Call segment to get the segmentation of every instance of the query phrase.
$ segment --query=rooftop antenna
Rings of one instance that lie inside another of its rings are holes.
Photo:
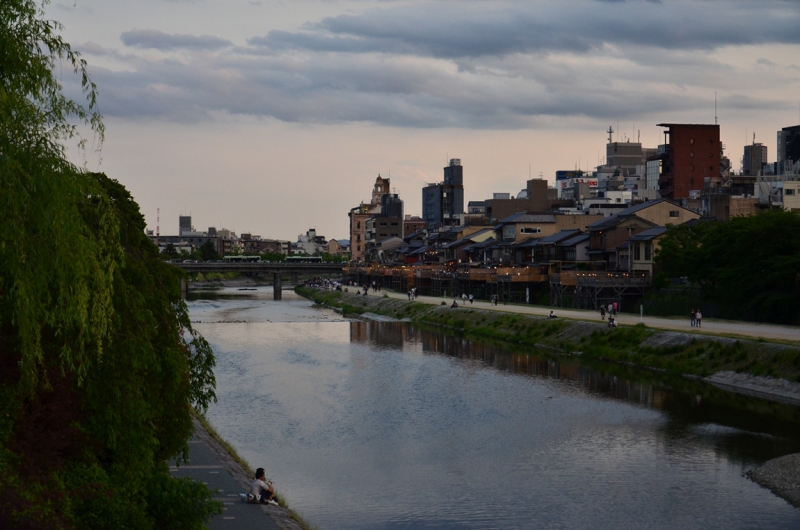
[[[532,178],[531,173],[531,163],[529,163],[529,180],[533,179]]]
[[[156,233],[156,237],[159,237],[160,235],[160,208],[157,208],[157,222]]]
[[[641,143],[640,138],[640,130],[637,130],[637,143]]]
[[[718,123],[717,110],[717,93],[715,90],[715,125],[719,124]]]
[[[614,131],[611,125],[606,132],[609,134],[609,138],[608,143],[613,143],[612,136],[612,135]]]

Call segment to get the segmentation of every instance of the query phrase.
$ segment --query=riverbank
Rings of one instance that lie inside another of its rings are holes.
[[[432,305],[430,300],[412,301],[385,293],[373,293],[368,296],[298,287],[297,292],[319,303],[338,308],[345,314],[357,315],[371,313],[448,329],[480,339],[504,342],[514,346],[543,348],[560,353],[616,362],[701,379],[725,389],[800,406],[800,349],[797,345],[716,335],[707,335],[697,328],[687,332],[654,329],[651,325],[635,324],[610,328],[603,322],[561,317],[552,319],[534,313],[545,308],[531,308],[531,314],[508,313],[508,307],[466,304],[452,310],[447,302],[439,300],[439,305]],[[620,315],[619,321],[631,320]]]
[[[174,476],[188,476],[206,483],[210,489],[218,491],[218,499],[224,503],[225,507],[222,515],[212,519],[209,528],[277,528],[281,530],[311,530],[313,527],[307,523],[295,512],[289,508],[285,499],[277,495],[280,506],[268,505],[250,505],[240,500],[239,493],[249,491],[254,473],[250,466],[238,455],[234,449],[221,438],[203,417],[193,417],[194,437],[189,443],[190,451],[188,464],[170,467]]]

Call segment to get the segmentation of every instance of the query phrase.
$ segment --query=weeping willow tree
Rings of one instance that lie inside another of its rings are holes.
[[[44,19],[43,5],[31,0],[1,0],[0,5],[0,528],[199,528],[219,507],[203,484],[170,478],[166,460],[185,454],[191,430],[191,407],[203,411],[214,398],[213,355],[207,343],[192,330],[180,293],[180,273],[158,259],[156,247],[144,236],[144,220],[126,188],[102,174],[87,173],[68,161],[65,145],[85,149],[87,138],[99,146],[105,129],[97,109],[97,89],[88,74],[85,61],[59,36],[60,24]],[[53,69],[69,66],[83,89],[83,102],[66,97]]]

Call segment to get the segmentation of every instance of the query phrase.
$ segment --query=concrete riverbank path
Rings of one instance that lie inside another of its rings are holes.
[[[300,525],[291,518],[289,510],[279,506],[250,504],[241,501],[239,494],[248,491],[252,479],[219,443],[206,432],[200,423],[194,420],[195,434],[189,442],[189,462],[178,466],[170,462],[170,472],[175,478],[189,477],[208,485],[212,492],[216,490],[214,498],[224,503],[224,512],[212,518],[207,525],[208,530],[246,529],[251,530],[301,530]]]
[[[685,319],[674,317],[662,317],[625,313],[620,313],[615,317],[619,325],[633,325],[642,323],[651,328],[708,335],[721,335],[744,338],[772,340],[786,342],[800,343],[800,327],[712,319],[704,318],[701,327],[691,327],[688,314]],[[476,300],[471,305],[468,301],[463,305],[461,299],[457,299],[459,306],[455,311],[464,307],[513,313],[546,316],[553,310],[557,317],[589,321],[601,322],[599,312],[586,310],[527,305],[501,304],[496,306],[487,301]],[[419,296],[415,301],[433,305],[440,305],[443,300],[448,306],[452,304],[453,298],[426,296]],[[377,292],[370,290],[369,297],[387,297],[407,300],[407,294],[384,290]]]

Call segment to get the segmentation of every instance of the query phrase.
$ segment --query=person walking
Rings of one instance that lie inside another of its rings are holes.
[[[600,312],[601,320],[605,320],[605,312],[606,314],[605,306],[601,304],[600,307]]]
[[[690,311],[690,323],[691,327],[695,327],[696,325],[696,311],[693,307]]]
[[[700,310],[698,309],[696,312],[695,317],[696,325],[697,327],[701,327],[702,318],[702,314]]]

